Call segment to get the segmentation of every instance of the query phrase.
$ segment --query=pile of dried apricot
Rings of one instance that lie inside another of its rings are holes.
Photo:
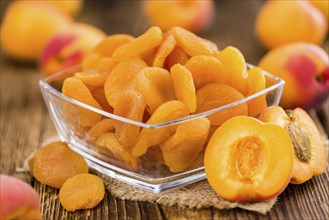
[[[255,67],[248,70],[245,60],[242,54],[237,48],[230,46],[220,51],[214,43],[180,27],[174,27],[164,33],[159,27],[153,26],[144,33],[136,38],[126,34],[119,34],[108,36],[94,48],[93,52],[85,57],[81,70],[65,80],[62,89],[63,94],[88,105],[134,121],[150,124],[162,123],[200,113],[238,101],[265,88],[265,78],[261,70]],[[196,120],[174,125],[157,128],[143,128],[129,123],[107,118],[97,113],[81,107],[66,106],[66,119],[70,119],[70,123],[84,131],[84,137],[122,162],[132,170],[137,170],[144,161],[151,160],[166,165],[173,172],[180,172],[188,169],[204,150],[207,142],[215,129],[232,117],[242,115],[257,116],[267,107],[266,96],[262,95],[254,99]]]

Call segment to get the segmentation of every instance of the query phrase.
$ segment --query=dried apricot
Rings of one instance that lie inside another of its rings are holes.
[[[136,157],[132,154],[130,149],[121,144],[114,133],[109,132],[104,134],[103,134],[97,139],[96,144],[97,145],[101,147],[103,147],[107,149],[118,159],[126,165],[129,169],[136,170],[139,168],[139,161],[137,157]]]
[[[267,200],[273,198],[282,192],[288,184],[290,180],[293,167],[293,149],[291,141],[286,131],[278,125],[270,124],[266,124],[250,116],[238,116],[228,120],[217,129],[213,135],[206,149],[204,160],[204,165],[207,179],[212,188],[223,198],[232,201],[249,202],[254,201]]]
[[[134,90],[128,90],[118,94],[116,103],[114,107],[114,114],[122,117],[136,121],[141,122],[144,116],[145,104],[143,96],[138,92]],[[130,148],[134,146],[137,141],[140,131],[140,127],[129,123],[116,120],[114,120],[115,134],[120,142],[125,146]]]
[[[102,86],[101,88],[97,88],[92,91],[91,90],[92,95],[94,98],[100,105],[103,109],[105,111],[110,112],[108,113],[113,113],[113,107],[110,106],[107,100],[104,92],[104,88]]]
[[[227,105],[234,102],[241,100],[244,98],[242,94],[232,87],[226,84],[212,83],[213,84],[208,84],[199,89],[196,93],[197,97],[197,108],[196,113],[204,112],[218,107]],[[211,114],[206,117],[210,120],[212,125],[220,125],[230,118],[235,116],[242,115],[248,115],[248,105],[244,102],[234,106]]]
[[[87,55],[86,55],[83,60],[82,62],[82,66],[83,70],[92,69],[96,64],[102,57],[100,54],[91,53]]]
[[[99,86],[103,86],[108,75],[108,72],[105,72],[88,69],[81,72],[76,72],[74,75],[74,76],[82,81],[85,85],[90,86],[94,86],[98,87]]]
[[[137,73],[142,69],[146,67],[147,67],[147,65],[142,59],[138,58],[132,58],[121,62],[115,66],[115,67],[112,71],[108,76],[105,82],[104,86],[104,90],[106,98],[109,104],[113,107],[115,106],[115,103],[117,99],[117,93],[131,89],[135,89],[137,85]]]
[[[138,156],[145,154],[149,147],[159,144],[173,133],[175,132],[177,125],[170,126],[166,126],[161,128],[143,128],[139,136],[138,140],[136,144],[132,149],[133,155]],[[184,117],[189,115],[189,111],[185,104],[180,101],[175,100],[164,103],[158,107],[147,122],[149,124],[154,124],[161,123]]]
[[[196,111],[196,105],[197,101],[196,98],[196,94],[193,79],[193,77],[190,71],[185,67],[180,64],[175,64],[171,69],[171,76],[173,80],[174,84],[174,89],[176,96],[179,101],[181,101],[186,104],[186,105],[189,109],[190,113],[192,113]]]
[[[178,125],[175,134],[174,134],[160,144],[160,148],[162,152],[163,157],[166,164],[172,172],[180,172],[186,170],[192,163],[202,150],[208,135],[210,124],[209,120],[205,118],[200,118]]]
[[[102,110],[102,108],[94,98],[89,90],[81,80],[75,77],[68,77],[70,78],[66,78],[63,84],[62,91],[63,94],[73,99],[81,102],[91,106]],[[79,121],[78,122],[80,126],[90,126],[101,120],[102,116],[99,114],[82,107],[78,107],[78,117]],[[76,106],[72,104],[65,106],[67,107],[66,109],[71,107],[75,108]]]
[[[113,58],[111,57],[105,57],[98,54],[91,53],[85,57],[82,63],[82,66],[84,71],[88,70],[92,70],[96,71],[96,70],[100,72],[100,74],[107,74],[112,71],[112,70],[118,62],[113,60]]]
[[[45,146],[41,148],[35,153],[33,161],[33,173],[36,179],[42,183],[56,188],[61,188],[64,182],[68,179],[78,174],[84,173],[88,173],[88,166],[86,162],[83,157],[69,148],[66,143],[62,142],[55,142]]]
[[[249,96],[256,93],[264,90],[266,86],[265,77],[261,69],[257,67],[254,67],[248,70],[248,92],[246,96]],[[248,106],[248,114],[251,116],[256,116],[258,115],[267,108],[266,94],[263,94],[247,102]]]
[[[189,57],[179,46],[176,46],[173,50],[168,56],[166,60],[164,65],[166,69],[170,70],[173,65],[177,64],[186,65],[184,64],[188,61]]]
[[[153,113],[161,104],[166,102],[172,100],[176,99],[174,91],[174,86],[173,81],[169,72],[163,68],[155,67],[148,67],[139,71],[137,75],[137,90],[143,95],[146,105],[146,107],[149,113]]]
[[[172,34],[168,34],[164,39],[162,43],[157,50],[153,63],[153,66],[156,67],[163,67],[166,57],[172,52],[175,47],[176,43],[176,39],[175,38]]]
[[[70,178],[65,182],[60,190],[59,194],[59,198],[62,205],[67,211],[73,211],[81,209],[90,209],[95,207],[101,202],[104,197],[105,193],[105,189],[104,185],[102,181],[98,176],[91,174],[85,173],[87,174],[80,174]]]
[[[145,33],[134,39],[134,40],[115,49],[112,55],[112,58],[116,61],[122,61],[139,55],[144,52],[156,47],[160,45],[162,41],[162,32],[160,28],[155,26],[149,28]]]
[[[170,29],[170,31],[175,37],[177,41],[177,43],[187,54],[191,56],[204,55],[215,55],[218,51],[217,45],[210,41],[205,39],[201,38],[193,33],[183,28],[179,27],[174,27]]]
[[[92,52],[95,53],[100,54],[100,55],[109,57],[112,56],[114,50],[119,47],[130,42],[134,40],[134,37],[130,35],[124,34],[113,34],[115,35],[111,35],[105,38],[96,45]]]
[[[229,75],[230,79],[229,83],[236,89],[241,93],[244,95],[247,93],[248,89],[248,80],[247,82],[248,74],[246,64],[243,54],[237,48],[230,46],[229,46],[220,51],[217,55],[217,57],[221,62],[224,66],[225,74]]]
[[[192,57],[186,62],[185,67],[191,71],[194,83],[195,88],[198,89],[203,86],[210,83],[223,83],[225,84],[229,82],[229,75],[225,73],[224,68],[221,62],[214,57],[213,56],[203,55],[198,55],[200,56],[196,56]]]
[[[105,118],[93,125],[89,130],[87,134],[87,138],[91,140],[95,140],[101,136],[103,134],[108,132],[112,130],[114,130],[113,120],[108,118]]]

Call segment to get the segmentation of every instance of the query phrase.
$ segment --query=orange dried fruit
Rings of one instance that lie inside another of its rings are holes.
[[[174,27],[170,29],[170,31],[175,37],[177,41],[177,45],[179,45],[187,54],[191,56],[204,55],[215,55],[218,51],[217,45],[210,41],[206,39],[204,39],[185,29],[180,27]]]
[[[164,39],[162,43],[157,50],[154,58],[153,65],[155,67],[163,67],[166,57],[172,52],[175,47],[176,43],[176,39],[175,38],[172,34],[168,34]]]
[[[173,80],[175,93],[178,100],[181,101],[186,104],[186,105],[189,109],[190,113],[192,113],[196,111],[196,105],[197,101],[196,98],[196,94],[193,79],[193,77],[190,71],[185,67],[180,64],[175,64],[171,69],[171,76]]]
[[[115,67],[112,71],[108,76],[105,82],[104,87],[104,92],[107,100],[109,104],[113,107],[115,106],[115,102],[117,101],[117,93],[120,92],[132,89],[136,89],[137,83],[137,73],[142,69],[146,67],[147,67],[147,65],[142,59],[138,58],[132,58],[121,62],[115,66]]]
[[[115,158],[119,159],[128,168],[132,170],[138,170],[139,166],[139,159],[132,154],[130,149],[121,144],[114,133],[109,132],[104,134],[103,134],[97,139],[96,144],[97,145],[101,147],[105,148],[111,152]]]
[[[91,106],[102,110],[102,108],[98,103],[93,97],[91,93],[84,83],[79,79],[75,77],[69,77],[64,80],[62,88],[62,93],[67,96],[73,99]],[[99,114],[82,107],[78,107],[78,116],[74,116],[78,118],[78,122],[80,126],[90,126],[101,120],[102,116]],[[68,104],[70,105],[66,105],[66,112],[69,114],[70,109],[69,111],[67,108],[76,108],[76,106],[72,104]]]
[[[105,193],[105,189],[104,185],[102,181],[98,176],[91,174],[86,173],[84,174],[80,174],[70,178],[63,185],[60,190],[59,194],[59,198],[62,205],[67,211],[73,211],[83,209],[90,209],[95,207],[101,202],[104,197]]]
[[[155,26],[153,26],[148,29],[145,33],[134,39],[134,40],[115,49],[112,55],[113,60],[118,61],[122,61],[139,55],[146,51],[147,51],[160,45],[162,41],[162,32],[160,28]]]
[[[173,50],[168,56],[165,62],[165,65],[164,65],[166,69],[170,70],[172,66],[179,63],[179,64],[184,65],[188,61],[189,57],[179,46],[176,46]]]
[[[109,104],[107,100],[104,92],[104,88],[102,86],[101,88],[97,88],[92,91],[91,90],[92,95],[97,102],[98,102],[105,112],[106,111],[110,113],[113,113],[113,109]]]
[[[83,70],[92,69],[102,57],[100,54],[93,53],[89,53],[91,54],[86,55],[83,60],[82,62],[82,66]]]
[[[103,134],[108,132],[112,130],[114,130],[113,119],[105,118],[93,125],[89,130],[86,135],[88,139],[92,140],[96,140],[98,138]]]
[[[244,99],[243,95],[231,86],[224,84],[214,83],[205,85],[196,92],[197,98],[197,108],[196,113],[200,113],[223,106],[227,105],[229,104]],[[248,105],[245,102],[209,115],[207,117],[210,121],[212,125],[220,125],[230,118],[240,115],[248,115]]]
[[[74,75],[74,76],[82,81],[85,85],[90,86],[96,86],[96,87],[105,85],[104,84],[106,79],[107,79],[108,73],[106,72],[98,71],[89,69],[81,72],[76,72]]]
[[[180,172],[186,170],[192,163],[200,153],[203,148],[208,135],[210,124],[209,120],[205,118],[201,118],[186,122],[181,124],[177,126],[176,132],[171,136],[160,144],[160,148],[162,152],[163,157],[166,164],[172,172]]]
[[[266,86],[266,82],[265,77],[262,70],[258,67],[254,67],[248,70],[248,92],[246,96],[249,96],[256,93],[264,90]],[[248,105],[248,114],[251,116],[256,116],[258,115],[267,108],[266,93],[265,94],[258,96],[258,97],[248,101],[247,103]]]
[[[105,57],[101,55],[93,53],[89,54],[83,59],[82,65],[82,68],[84,71],[89,70],[97,71],[101,73],[99,74],[107,74],[112,71],[112,70],[116,65],[118,62],[113,60],[113,58],[111,57]]]
[[[193,78],[195,88],[198,89],[203,86],[210,83],[223,83],[225,84],[229,82],[229,76],[224,70],[224,68],[221,62],[214,57],[213,56],[203,55],[200,55],[192,57],[186,62],[185,67],[191,71]]]
[[[92,52],[95,53],[99,54],[103,56],[111,57],[115,49],[134,40],[135,39],[133,36],[125,34],[116,34],[108,36],[98,43],[95,47]]]
[[[225,73],[229,76],[230,79],[229,84],[231,85],[244,95],[247,93],[248,89],[248,75],[246,63],[243,54],[237,48],[230,46],[228,46],[218,53],[217,56],[218,60],[224,65],[224,69]]]
[[[137,75],[137,90],[143,95],[146,105],[147,110],[150,114],[154,112],[160,105],[168,101],[175,99],[174,86],[173,81],[169,72],[163,68],[157,67],[147,67],[139,71]]]
[[[146,153],[149,147],[157,145],[167,138],[173,133],[175,132],[177,125],[170,126],[166,126],[161,128],[143,128],[139,136],[138,140],[136,144],[132,149],[132,153],[136,156],[140,156]],[[185,104],[180,101],[175,100],[164,103],[158,107],[147,122],[149,124],[154,124],[166,122],[177,119],[185,117],[189,115],[189,111]]]
[[[128,90],[118,94],[116,103],[114,107],[114,114],[119,116],[139,122],[142,122],[143,116],[144,116],[145,104],[143,96],[138,92],[134,90]],[[120,142],[125,146],[130,148],[134,146],[137,141],[140,131],[140,127],[129,123],[116,120],[114,120],[115,134]]]
[[[42,183],[56,188],[61,188],[64,182],[68,179],[78,174],[84,173],[88,173],[88,166],[86,162],[83,157],[69,148],[66,143],[62,142],[55,142],[47,145],[37,150],[33,158],[33,173],[36,179]]]
[[[283,191],[290,181],[293,165],[293,149],[291,141],[286,131],[278,125],[270,124],[266,124],[250,116],[238,116],[228,120],[217,129],[213,135],[206,149],[204,160],[204,165],[207,179],[212,188],[223,198],[231,201],[250,202],[272,199]]]

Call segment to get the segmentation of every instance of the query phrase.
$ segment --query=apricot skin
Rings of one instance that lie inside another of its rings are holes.
[[[36,191],[29,185],[21,180],[14,177],[2,174],[0,176],[0,184],[1,188],[0,199],[1,208],[0,209],[0,219],[42,219],[40,212],[39,197]]]
[[[305,182],[310,179],[315,175],[323,174],[326,171],[328,158],[327,157],[327,153],[323,139],[319,131],[311,117],[301,108],[297,108],[291,111],[287,114],[282,107],[278,106],[273,106],[263,111],[259,118],[261,121],[278,125],[286,129],[287,130],[290,123],[295,123],[299,127],[306,131],[308,135],[310,143],[310,148],[311,156],[309,161],[305,162],[301,161],[294,153],[294,166],[292,176],[291,183],[296,184],[300,184]],[[301,140],[301,137],[295,137],[300,140]]]
[[[216,192],[223,198],[232,201],[246,202],[267,200],[273,198],[281,193],[289,183],[293,167],[293,148],[289,136],[283,128],[277,125],[263,123],[255,118],[248,116],[237,116],[227,121],[216,130],[209,142],[205,154],[204,163],[206,175],[209,183]],[[277,143],[281,143],[279,148]]]

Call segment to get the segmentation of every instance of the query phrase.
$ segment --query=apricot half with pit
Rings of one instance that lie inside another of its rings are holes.
[[[284,109],[279,106],[275,106],[268,108],[260,115],[259,119],[264,122],[276,124],[286,129],[292,141],[294,149],[294,166],[292,176],[291,183],[296,184],[300,184],[310,179],[315,175],[318,175],[324,173],[327,167],[327,154],[323,138],[320,133],[314,122],[307,112],[300,108],[285,111]]]
[[[205,153],[204,163],[206,175],[209,183],[216,192],[223,198],[232,201],[246,202],[266,200],[273,198],[281,193],[289,183],[293,167],[293,147],[289,135],[282,127],[272,124],[266,124],[250,116],[238,116],[228,120],[217,129],[210,140]]]

